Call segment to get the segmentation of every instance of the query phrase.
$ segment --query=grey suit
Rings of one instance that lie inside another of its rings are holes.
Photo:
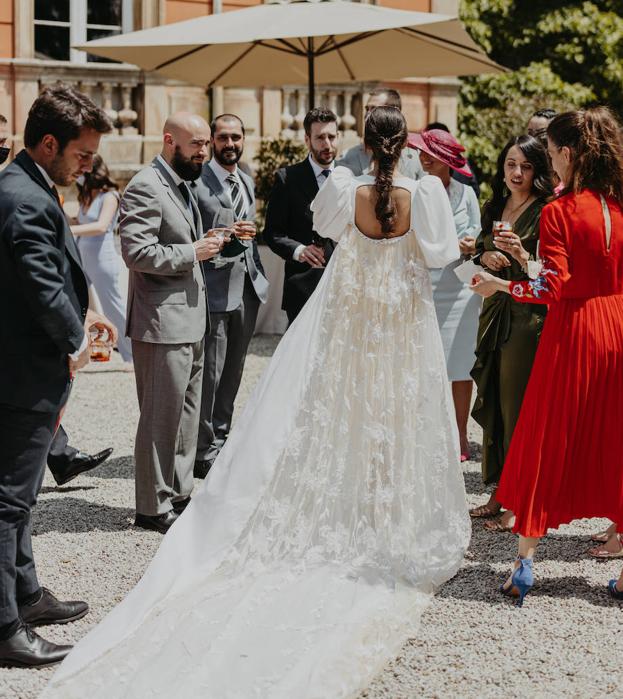
[[[344,155],[336,164],[349,168],[356,176],[368,173],[371,163],[371,156],[367,153],[363,144],[360,144],[349,149]],[[419,157],[416,151],[406,147],[401,154],[399,165],[399,169],[402,174],[417,180],[424,176],[424,172],[420,162]]]
[[[260,302],[265,302],[268,294],[268,284],[261,264],[257,244],[254,240],[245,253],[222,266],[216,266],[211,260],[203,263],[209,300],[210,330],[206,337],[201,412],[196,460],[212,462],[220,450],[230,430],[234,404],[242,376],[247,351],[254,329]],[[209,164],[205,163],[195,190],[205,229],[219,224],[218,215],[222,209],[232,210],[232,202],[227,182],[224,187]],[[250,177],[238,169],[238,175],[251,203],[245,219],[253,220],[255,216],[254,182]]]
[[[173,501],[187,497],[193,488],[193,467],[198,427],[203,360],[203,341],[208,321],[205,284],[201,265],[195,262],[193,243],[202,232],[201,216],[195,201],[190,197],[191,211],[174,180],[156,157],[151,165],[138,172],[129,183],[121,202],[120,230],[122,255],[129,270],[127,317],[127,334],[132,341],[140,414],[135,447],[136,479],[136,507],[138,513],[151,516],[165,513],[171,509]]]

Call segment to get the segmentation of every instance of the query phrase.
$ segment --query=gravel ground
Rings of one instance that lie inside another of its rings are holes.
[[[496,590],[514,555],[515,537],[509,534],[491,535],[476,521],[470,551],[459,574],[442,588],[424,615],[418,637],[406,643],[399,656],[375,680],[359,699],[413,699],[421,697],[587,697],[621,696],[623,681],[623,629],[620,605],[609,600],[604,585],[621,567],[615,562],[592,561],[585,555],[589,534],[606,523],[581,521],[553,533],[539,550],[538,584],[521,611],[515,610]],[[116,452],[103,466],[59,489],[48,472],[33,516],[35,553],[41,582],[64,599],[87,599],[92,613],[72,625],[42,629],[46,638],[59,642],[75,642],[121,600],[138,580],[161,540],[160,534],[132,528],[134,497],[132,447],[138,413],[132,374],[122,372],[116,355],[110,365],[92,366],[78,377],[64,423],[72,443],[91,453],[112,445]],[[0,697],[26,699],[37,697],[53,670],[4,670],[0,670]],[[243,404],[277,343],[275,336],[260,336],[253,339],[238,402]],[[486,500],[476,462],[468,463],[464,472],[470,505]],[[472,424],[472,439],[479,441],[478,431]]]

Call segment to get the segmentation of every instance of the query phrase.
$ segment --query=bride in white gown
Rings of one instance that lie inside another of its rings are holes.
[[[367,119],[365,139],[375,158],[378,184],[372,176],[353,177],[347,169],[337,167],[312,204],[316,232],[339,242],[317,289],[282,340],[209,475],[182,516],[170,530],[144,576],[127,598],[75,647],[48,685],[43,697],[93,699],[167,697],[213,699],[331,699],[354,696],[417,630],[419,618],[434,589],[457,572],[468,544],[470,527],[459,460],[459,443],[427,267],[440,268],[460,256],[452,214],[441,180],[429,176],[416,183],[394,171],[407,137],[405,120],[396,108],[376,108]]]

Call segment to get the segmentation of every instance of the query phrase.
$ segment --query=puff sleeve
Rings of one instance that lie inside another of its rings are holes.
[[[349,223],[353,221],[353,191],[355,180],[353,173],[347,167],[337,166],[324,184],[311,204],[311,209],[313,213],[313,229],[321,237],[338,241]]]
[[[441,268],[460,258],[460,252],[454,219],[448,196],[440,179],[433,176],[426,176],[417,182],[417,186],[412,203],[412,226],[414,230],[426,263],[429,268]]]

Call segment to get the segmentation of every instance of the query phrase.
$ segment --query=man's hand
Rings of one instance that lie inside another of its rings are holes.
[[[112,346],[116,343],[118,339],[117,329],[108,318],[90,309],[87,312],[85,322],[85,330],[89,335],[92,330],[97,330],[99,334],[107,330]]]
[[[471,236],[465,236],[459,240],[459,245],[460,251],[462,255],[471,256],[475,255],[476,249],[475,245],[476,239]]]
[[[193,243],[197,260],[201,261],[210,259],[216,256],[222,248],[224,243],[229,241],[229,237],[222,238],[221,236],[211,235],[211,231],[207,231],[204,237]]]
[[[75,376],[78,371],[83,368],[89,363],[90,359],[90,346],[86,346],[88,347],[81,353],[75,361],[68,357],[68,364],[70,373],[72,377]]]
[[[250,221],[239,221],[233,224],[233,229],[235,233],[239,240],[251,240],[256,236],[257,232],[256,226],[254,222]]]
[[[304,262],[315,268],[321,268],[325,266],[325,257],[323,248],[322,248],[313,244],[305,247],[299,255],[299,262]]]

